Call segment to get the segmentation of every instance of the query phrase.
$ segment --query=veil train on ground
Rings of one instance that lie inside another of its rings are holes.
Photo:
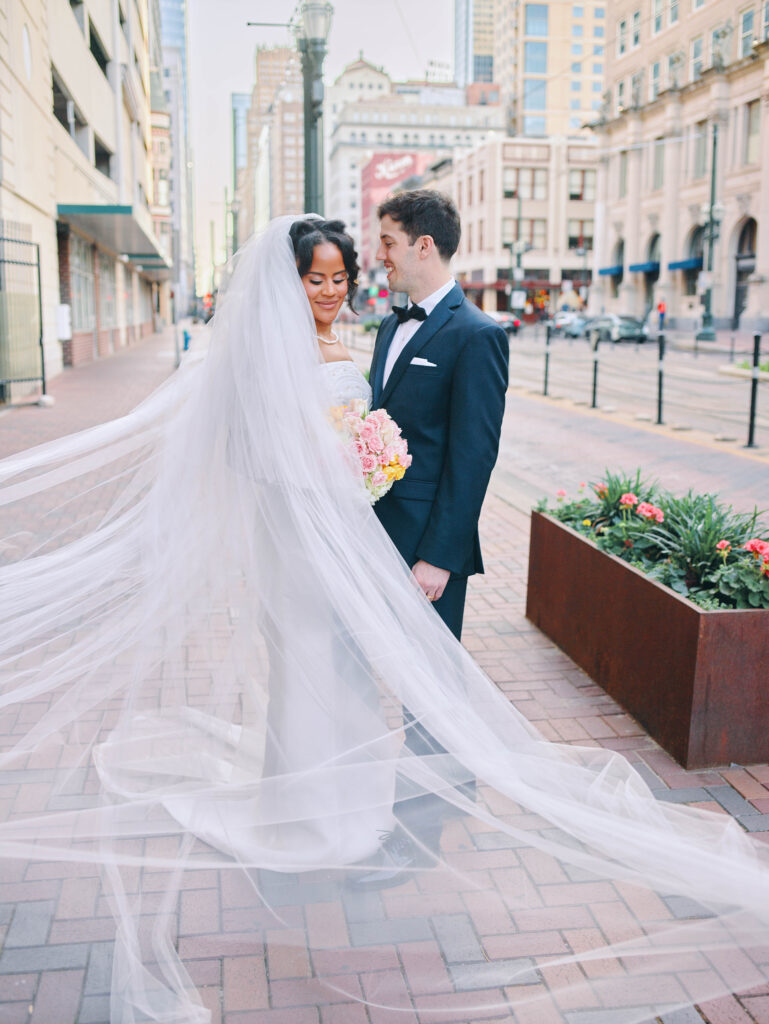
[[[116,920],[110,1020],[206,1023],[211,1017],[197,991],[199,964],[185,924],[192,892],[217,891],[222,909],[208,959],[266,948],[265,1008],[279,1008],[283,978],[313,980],[316,1005],[361,1001],[371,1008],[404,1008],[404,984],[420,994],[419,1021],[507,1016],[507,1020],[576,1022],[590,1011],[604,1024],[644,1023],[679,1007],[769,983],[769,853],[728,817],[657,801],[626,759],[610,750],[547,743],[494,685],[434,614],[373,514],[332,426],[311,314],[287,235],[292,218],[281,218],[238,253],[214,318],[188,362],[135,411],[122,418],[0,462],[0,731],[4,779],[28,795],[1,804],[0,853],[8,862],[55,862],[98,879],[100,914],[109,907]],[[354,882],[389,830],[418,828],[423,807],[437,807],[445,825],[442,851],[389,896],[357,891]],[[490,961],[481,987],[461,958],[445,965],[441,987],[425,944],[439,939],[451,907],[470,918],[481,937],[513,931],[517,954]],[[450,752],[418,757],[403,748],[402,705]],[[594,928],[570,925],[570,898],[592,903]],[[461,785],[478,779],[476,803]],[[55,782],[42,803],[34,786]],[[407,907],[411,929],[397,927]]]

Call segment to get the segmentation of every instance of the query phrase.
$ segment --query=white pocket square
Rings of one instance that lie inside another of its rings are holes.
[[[411,361],[411,365],[430,367],[434,368],[438,365],[428,360],[421,357],[414,357]]]

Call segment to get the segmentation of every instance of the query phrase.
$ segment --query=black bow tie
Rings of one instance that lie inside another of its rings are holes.
[[[396,305],[392,306],[392,311],[397,317],[399,324],[406,322],[411,319],[420,321],[424,321],[428,315],[425,309],[418,305],[412,304],[411,306],[405,307],[400,307]]]

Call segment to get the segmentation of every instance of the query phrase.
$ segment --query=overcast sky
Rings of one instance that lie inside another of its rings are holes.
[[[210,221],[214,219],[217,249],[223,247],[224,221],[224,190],[232,181],[231,159],[230,96],[233,92],[251,92],[254,78],[254,52],[257,45],[284,44],[291,41],[286,29],[246,27],[247,21],[289,21],[296,0],[189,0],[190,88],[191,133],[195,164],[196,232],[200,262],[206,266],[210,261]],[[332,0],[335,10],[324,73],[328,84],[362,51],[365,57],[383,68],[396,79],[424,77],[429,61],[453,63],[453,0]]]

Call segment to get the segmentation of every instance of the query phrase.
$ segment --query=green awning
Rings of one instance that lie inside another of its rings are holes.
[[[98,244],[116,253],[129,261],[137,270],[154,280],[170,279],[172,266],[170,259],[164,254],[154,233],[150,214],[144,208],[128,205],[81,204],[59,204],[57,208],[58,219],[67,223]]]

